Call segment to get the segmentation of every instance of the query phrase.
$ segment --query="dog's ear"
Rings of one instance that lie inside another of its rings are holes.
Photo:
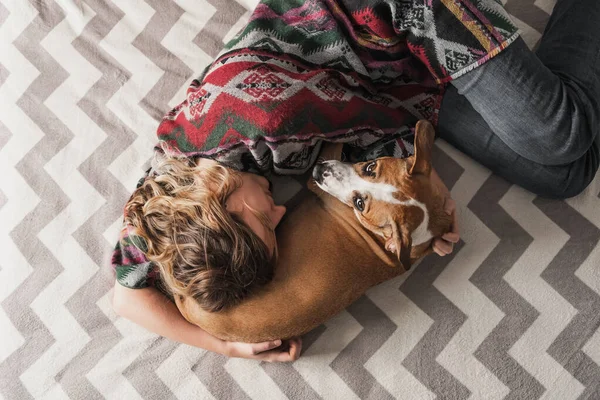
[[[319,154],[319,158],[326,160],[332,160],[341,161],[343,147],[343,143],[324,142],[323,140],[321,149]]]
[[[417,124],[415,130],[414,153],[412,165],[410,166],[408,171],[410,175],[417,174],[421,174],[429,176],[431,172],[431,154],[435,136],[435,132],[432,124],[426,120],[420,120]]]
[[[385,249],[396,254],[404,269],[407,271],[411,268],[411,263],[410,256],[412,245],[412,237],[406,228],[402,225],[398,226],[397,222],[393,221],[391,223],[391,235],[386,240]]]

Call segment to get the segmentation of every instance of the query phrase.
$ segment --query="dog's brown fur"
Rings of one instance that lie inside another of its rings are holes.
[[[306,333],[344,309],[371,287],[405,272],[403,264],[409,268],[412,263],[431,252],[430,242],[410,248],[410,233],[420,224],[424,212],[416,207],[401,207],[390,203],[372,204],[376,213],[396,222],[402,226],[393,233],[391,229],[371,225],[363,218],[361,223],[352,208],[320,190],[314,185],[310,188],[316,193],[289,214],[277,230],[279,256],[273,280],[258,292],[237,306],[218,313],[205,312],[193,299],[175,298],[177,306],[185,318],[215,336],[227,341],[257,342],[295,337]],[[429,178],[431,149],[433,141],[433,128],[429,123],[419,122],[416,132],[415,155],[405,160],[391,159],[382,161],[386,163],[384,179],[397,187],[400,198],[411,197],[425,204],[429,213],[429,229],[435,238],[449,231],[452,218],[443,211],[444,198],[431,184]],[[330,159],[339,158],[342,145],[332,145],[323,150],[322,156]]]

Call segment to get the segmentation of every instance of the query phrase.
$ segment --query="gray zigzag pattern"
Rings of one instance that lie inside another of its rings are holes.
[[[132,43],[134,47],[138,48],[144,55],[165,72],[141,102],[140,106],[158,122],[163,117],[165,110],[169,109],[168,102],[190,77],[193,71],[182,61],[162,45],[161,41],[184,12],[176,3],[157,0],[144,0],[156,11],[144,29]],[[154,132],[148,132],[144,134],[154,135]]]
[[[8,78],[9,74],[8,70],[1,64],[0,65],[0,86],[2,86],[2,85],[7,78]],[[0,24],[1,27],[3,21],[1,21]],[[2,16],[0,13],[0,18],[2,18]],[[1,13],[3,11],[1,10],[0,10]]]
[[[33,81],[21,98],[17,101],[17,105],[44,131],[45,135],[15,167],[42,200],[38,205],[11,233],[11,237],[34,269],[26,281],[3,302],[3,307],[14,325],[27,340],[18,351],[14,353],[0,365],[0,374],[3,378],[2,392],[6,393],[6,397],[24,399],[32,397],[23,385],[19,377],[55,340],[42,322],[29,306],[38,294],[57,276],[63,271],[61,264],[37,237],[38,233],[70,202],[60,188],[43,168],[49,159],[67,144],[72,135],[60,120],[43,104],[46,99],[66,78],[65,70],[38,44],[64,17],[60,8],[51,0],[43,5],[35,1],[31,4],[40,12],[14,43],[15,47],[40,71],[40,75]]]
[[[75,238],[97,265],[103,265],[106,261],[105,256],[115,244],[107,244],[102,234],[109,224],[122,214],[122,208],[132,188],[124,188],[121,184],[107,169],[114,159],[136,139],[137,133],[130,130],[105,104],[130,77],[131,73],[109,54],[104,51],[98,44],[124,15],[117,7],[100,0],[89,0],[88,4],[97,14],[98,18],[92,28],[96,37],[90,36],[89,39],[95,47],[87,47],[82,43],[75,48],[102,73],[101,77],[78,103],[79,107],[107,134],[107,138],[89,158],[77,169],[101,195],[108,200],[93,216],[74,233]]]
[[[470,391],[449,372],[436,361],[437,357],[462,325],[466,319],[465,315],[450,301],[432,285],[435,280],[453,258],[453,256],[443,257],[432,256],[423,260],[407,280],[401,285],[400,290],[434,321],[431,327],[402,363],[413,375],[439,398],[450,399],[466,399],[471,395]],[[453,254],[457,254],[463,246],[462,242],[456,246]]]
[[[108,199],[108,203],[74,233],[74,237],[96,263],[102,267],[91,279],[88,283],[75,293],[67,304],[69,310],[91,338],[84,348],[62,372],[60,381],[67,393],[74,398],[102,398],[102,396],[85,376],[107,352],[120,340],[121,336],[112,323],[95,303],[112,287],[111,279],[104,268],[106,260],[105,255],[109,253],[113,244],[108,245],[102,235],[107,224],[119,214],[123,199],[127,197],[127,190],[107,172],[106,168],[121,150],[134,140],[135,135],[125,131],[121,124],[104,105],[127,78],[123,68],[109,55],[104,52],[98,44],[113,28],[123,16],[119,9],[101,0],[87,0],[87,4],[96,13],[80,35],[73,43],[73,47],[103,74],[78,103],[80,108],[107,133],[108,137],[93,154],[78,169],[93,187]]]
[[[156,369],[175,351],[179,344],[168,340],[164,338],[159,337],[138,357],[123,371],[123,374],[142,396],[144,398],[152,398],[163,399],[176,398],[169,388],[163,382],[156,373]]]
[[[209,390],[214,397],[218,399],[242,399],[249,400],[249,397],[226,370],[224,366],[228,359],[224,356],[216,353],[206,352],[192,368],[192,370]]]
[[[233,0],[207,0],[207,2],[214,6],[217,10],[207,23],[202,31],[194,38],[193,42],[211,57],[216,57],[223,47],[223,38],[228,31],[245,13],[246,9]]]
[[[435,280],[448,264],[460,251],[464,243],[456,245],[452,255],[442,258],[433,255],[423,260],[407,280],[399,288],[403,293],[434,320],[433,324],[428,331],[405,359],[402,364],[430,390],[439,398],[462,399],[469,397],[470,391],[442,366],[437,363],[436,358],[465,321],[465,315],[432,285]],[[432,161],[447,187],[451,190],[465,170],[444,153],[434,148]]]
[[[348,312],[361,324],[363,328],[359,335],[350,342],[331,363],[331,367],[361,399],[393,399],[392,395],[376,380],[370,372],[365,369],[364,365],[378,349],[382,346],[398,327],[366,296],[363,296],[347,308]]]
[[[5,125],[0,122],[0,150],[3,150],[2,149],[10,139],[12,135],[11,132],[7,129]],[[4,193],[0,189],[0,210],[6,204],[7,200],[7,199]],[[2,66],[0,63],[0,68],[1,70]],[[0,80],[0,85],[1,87],[2,83]]]
[[[90,338],[90,340],[78,354],[55,377],[56,381],[60,383],[65,392],[73,399],[102,399],[103,397],[89,381],[85,375],[94,367],[103,356],[119,342],[120,335],[112,323],[96,304],[99,299],[106,294],[107,288],[112,286],[114,278],[107,276],[106,271],[99,270],[96,274],[71,297],[65,304],[66,308],[74,317]]]
[[[283,393],[290,399],[317,400],[321,398],[307,382],[302,377],[294,367],[290,364],[275,364],[263,362],[261,366],[263,369],[278,386]],[[321,325],[302,337],[304,353],[323,333],[326,329],[325,325]]]
[[[548,353],[560,363],[585,386],[585,390],[579,399],[597,399],[600,394],[600,366],[581,350],[600,327],[600,296],[580,280],[574,273],[588,257],[600,240],[600,230],[564,202],[554,202],[538,198],[533,202],[540,210],[562,229],[570,235],[570,239],[540,276],[577,309],[578,313],[565,328],[548,349]]]
[[[483,342],[475,353],[476,357],[502,381],[511,390],[506,399],[538,398],[544,391],[544,387],[507,353],[514,344],[531,325],[539,313],[502,278],[526,250],[533,239],[504,210],[498,203],[512,185],[493,174],[481,187],[468,206],[501,240],[498,244],[469,280],[476,286],[504,312],[505,316]]]
[[[541,33],[543,32],[549,17],[546,12],[535,5],[536,0],[508,0],[504,6],[507,11],[512,15],[518,16],[523,21],[536,30]]]
[[[5,125],[0,122],[0,151],[10,139],[12,135]],[[2,3],[0,3],[0,29],[4,23],[7,19],[9,17],[10,13]],[[10,74],[8,70],[0,63],[0,88],[2,86]],[[0,210],[7,203],[7,199],[0,187]]]
[[[10,139],[12,135],[10,131],[5,125],[0,122],[0,150],[3,148]],[[0,193],[2,193],[1,190]],[[0,85],[1,87],[1,82]]]
[[[10,14],[10,13],[6,7],[2,4],[0,2],[0,27],[2,26]]]

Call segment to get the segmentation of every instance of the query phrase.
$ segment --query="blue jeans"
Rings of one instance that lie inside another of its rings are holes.
[[[596,27],[600,26],[600,0],[558,0],[536,53],[531,52],[520,38],[503,52],[482,66],[452,82],[444,97],[440,111],[438,129],[441,137],[500,176],[544,197],[565,198],[575,196],[585,189],[595,176],[600,163],[600,40]]]

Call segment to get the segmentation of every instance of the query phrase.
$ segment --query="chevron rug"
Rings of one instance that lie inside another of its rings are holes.
[[[568,201],[547,201],[505,182],[443,142],[437,142],[434,163],[449,186],[459,206],[462,241],[451,257],[429,257],[410,273],[376,287],[343,312],[305,337],[304,355],[294,364],[268,364],[228,358],[160,338],[117,316],[110,309],[112,278],[107,263],[119,229],[122,207],[151,154],[158,119],[181,99],[191,78],[214,57],[226,41],[243,26],[256,0],[84,0],[0,0],[0,247],[0,399],[319,399],[600,399],[600,175],[583,195]],[[506,5],[531,47],[538,41],[553,6],[553,0],[508,0]],[[275,183],[279,199],[293,204],[301,199],[301,185],[298,180],[281,178]]]

